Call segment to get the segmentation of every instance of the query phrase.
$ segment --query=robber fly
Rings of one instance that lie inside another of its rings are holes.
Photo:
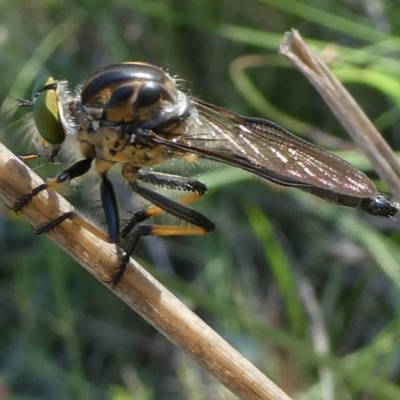
[[[99,175],[101,199],[105,214],[110,242],[119,242],[132,230],[131,238],[124,246],[126,255],[112,281],[115,285],[121,277],[130,254],[142,235],[176,235],[208,233],[214,229],[214,224],[204,216],[185,205],[205,193],[205,184],[193,179],[159,173],[144,169],[174,158],[182,157],[189,161],[198,158],[213,160],[241,168],[280,185],[298,188],[329,201],[348,207],[357,207],[373,215],[392,217],[398,212],[398,205],[379,192],[369,178],[347,162],[295,136],[278,125],[267,120],[241,116],[192,97],[180,90],[175,79],[162,69],[146,63],[129,62],[109,66],[94,73],[75,92],[69,89],[67,83],[50,78],[37,84],[32,101],[22,101],[20,106],[29,106],[33,108],[34,119],[39,135],[36,141],[38,149],[52,158],[68,144],[75,148],[78,159],[73,165],[20,199],[13,207],[17,212],[39,192],[86,174],[91,168]],[[117,163],[121,165],[122,174],[132,190],[156,206],[135,213],[131,219],[121,230],[115,193],[107,174],[111,167]],[[161,212],[167,212],[189,223],[194,227],[145,225],[141,222]],[[191,193],[177,202],[143,186],[142,182],[165,188],[187,191]],[[48,225],[53,228],[71,215],[65,215]]]

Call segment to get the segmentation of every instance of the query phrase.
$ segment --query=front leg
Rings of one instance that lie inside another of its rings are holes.
[[[64,171],[60,173],[57,177],[49,179],[43,184],[35,188],[29,193],[25,195],[18,199],[12,208],[13,211],[18,212],[22,210],[22,208],[38,194],[43,191],[57,186],[62,183],[66,182],[83,175],[88,172],[91,166],[93,160],[92,158],[88,158],[79,161]]]

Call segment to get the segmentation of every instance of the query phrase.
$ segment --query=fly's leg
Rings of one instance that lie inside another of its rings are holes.
[[[199,181],[194,179],[180,176],[151,171],[145,171],[139,170],[137,180],[144,182],[163,188],[190,192],[195,193],[202,195],[206,193],[207,189],[206,185]]]
[[[201,214],[185,205],[194,201],[201,197],[205,190],[200,193],[193,193],[176,201],[168,198],[156,192],[133,183],[131,186],[134,191],[154,205],[144,210],[136,212],[133,216],[122,229],[120,236],[121,240],[126,240],[122,247],[125,252],[122,258],[118,270],[112,278],[112,284],[116,285],[122,277],[126,268],[130,256],[134,250],[139,240],[143,236],[164,236],[187,235],[203,235],[213,231],[216,227],[210,220]],[[163,213],[168,213],[195,226],[188,227],[184,226],[164,225],[144,225],[141,223],[150,218],[152,218]],[[182,178],[182,183],[183,181],[187,178]],[[189,181],[194,182],[194,180]]]
[[[35,233],[39,235],[47,233],[58,226],[64,221],[68,219],[69,220],[74,220],[78,221],[79,226],[90,232],[99,239],[109,243],[110,241],[108,235],[101,230],[95,226],[88,222],[83,219],[75,219],[78,217],[77,212],[71,211],[65,213],[54,219],[34,229]]]
[[[55,178],[49,179],[44,183],[35,188],[29,193],[18,199],[12,208],[13,211],[17,212],[21,211],[26,204],[42,191],[54,188],[63,183],[83,175],[88,172],[91,166],[92,160],[91,158],[87,158],[76,163],[61,173]],[[47,232],[65,220],[73,218],[75,214],[74,212],[69,212],[64,214],[52,221],[39,227],[36,231],[39,234]]]
[[[157,206],[151,206],[147,208],[136,212],[135,212],[131,218],[127,221],[121,230],[120,235],[120,239],[125,239],[132,230],[139,224],[149,219],[153,218],[166,212],[166,211]],[[174,203],[185,204],[189,204],[195,201],[201,197],[201,194],[195,193],[173,200],[167,199]],[[194,210],[189,209],[193,212]]]
[[[100,190],[102,203],[106,219],[106,223],[108,228],[108,236],[106,235],[100,230],[89,223],[85,222],[84,220],[80,220],[80,225],[85,227],[85,229],[89,231],[100,239],[110,243],[117,243],[119,238],[119,217],[117,203],[113,187],[111,183],[108,179],[105,173],[100,175],[101,181],[101,186]],[[45,233],[54,228],[67,219],[73,219],[77,214],[73,211],[67,212],[52,220],[36,229],[36,233],[39,234]]]
[[[105,173],[101,174],[101,185],[100,190],[101,196],[101,200],[105,216],[107,225],[109,238],[109,242],[114,243],[118,243],[120,234],[119,215],[117,202],[114,189],[111,182],[110,182]]]

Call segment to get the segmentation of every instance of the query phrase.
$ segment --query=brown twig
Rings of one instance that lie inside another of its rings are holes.
[[[78,217],[73,220],[67,220],[49,232],[50,238],[66,251],[97,279],[104,284],[127,304],[186,353],[240,397],[246,399],[291,400],[288,396],[182,303],[135,261],[131,260],[122,280],[114,288],[106,283],[114,273],[118,262],[116,246],[108,243],[93,234],[89,223],[82,218]],[[0,144],[0,195],[9,206],[13,205],[16,200],[44,182],[6,148]],[[23,213],[35,228],[67,212],[73,208],[66,200],[54,192],[43,191],[31,200],[23,209]]]
[[[400,200],[400,165],[394,153],[379,133],[359,106],[343,86],[330,71],[326,65],[321,61],[305,43],[298,31],[292,30],[286,34],[280,49],[280,53],[288,59],[310,82],[320,94],[357,145],[369,160],[377,173],[387,184],[397,200]]]

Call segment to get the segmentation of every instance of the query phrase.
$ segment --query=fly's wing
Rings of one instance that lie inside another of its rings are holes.
[[[158,143],[182,151],[196,154],[202,157],[242,168],[281,185],[298,187],[322,197],[326,197],[324,192],[333,193],[346,196],[362,198],[373,198],[377,193],[375,186],[367,176],[345,161],[295,136],[281,127],[267,120],[243,117],[197,99],[191,99],[193,107],[186,131],[183,135],[171,141],[163,139],[161,135],[157,135],[152,139]]]

